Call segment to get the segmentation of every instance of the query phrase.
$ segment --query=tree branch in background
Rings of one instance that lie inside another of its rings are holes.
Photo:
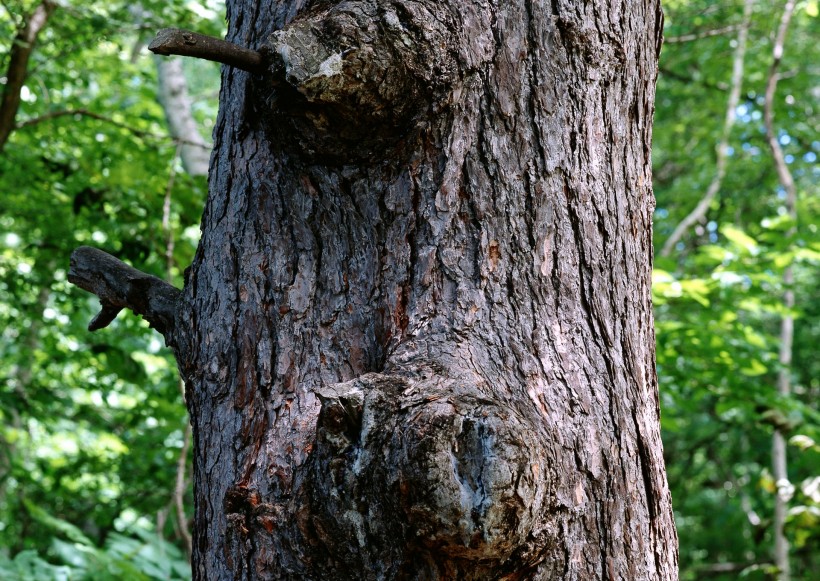
[[[185,169],[188,174],[194,176],[203,176],[208,174],[210,158],[210,148],[202,137],[191,112],[192,107],[191,100],[188,94],[187,83],[183,72],[181,59],[176,58],[166,59],[155,57],[159,83],[158,100],[163,108],[170,133],[180,144],[178,153]]]
[[[70,282],[99,297],[102,307],[101,311],[89,324],[89,331],[101,329],[109,325],[123,308],[128,308],[145,318],[154,328],[167,337],[173,328],[177,301],[181,291],[159,278],[143,273],[99,249],[83,246],[75,250],[71,256],[68,278]]]
[[[0,151],[1,153],[11,133],[15,128],[15,120],[21,101],[21,92],[28,74],[28,62],[33,51],[36,40],[40,32],[44,27],[49,17],[57,6],[49,0],[43,0],[26,20],[12,41],[8,68],[5,75],[6,81],[0,105]]]
[[[738,574],[749,568],[761,565],[765,565],[765,563],[740,563],[727,562],[723,563],[717,563],[704,565],[697,568],[697,572],[701,577],[722,576],[729,574]]]
[[[168,139],[177,143],[200,148],[210,151],[211,146],[203,142],[188,141],[168,135],[154,133],[136,128],[115,120],[109,117],[84,109],[69,109],[49,112],[39,116],[31,118],[17,124],[15,129],[20,129],[32,126],[48,120],[54,119],[67,116],[77,116],[86,117],[104,122],[129,132],[137,137],[145,139]]]
[[[790,212],[796,219],[796,190],[793,178],[787,166],[783,152],[774,129],[774,119],[773,104],[777,84],[780,78],[778,71],[783,55],[785,39],[795,4],[795,0],[789,0],[785,7],[778,31],[773,50],[773,61],[769,71],[765,93],[764,122],[768,141],[772,154],[779,179],[786,193],[786,203]]]
[[[795,6],[795,0],[788,0],[785,5],[773,47],[773,58],[768,75],[765,94],[764,121],[767,139],[775,165],[780,183],[786,194],[785,204],[788,214],[796,225],[797,215],[796,205],[797,199],[795,183],[786,163],[784,154],[774,127],[774,102],[778,78],[778,69],[782,60],[786,35]],[[790,581],[789,545],[784,533],[784,527],[788,510],[789,487],[786,442],[784,433],[777,427],[773,435],[772,461],[774,478],[777,486],[774,515],[775,564],[778,569],[778,581]],[[791,384],[790,379],[794,330],[794,320],[790,313],[795,305],[795,298],[793,288],[794,276],[792,264],[784,269],[783,280],[785,290],[783,300],[786,311],[781,321],[779,359],[780,367],[777,380],[777,392],[783,396],[789,396],[791,392]],[[787,233],[788,238],[796,234],[794,225]]]
[[[48,112],[21,122],[16,125],[16,129],[20,129],[35,125],[45,121],[67,116],[78,116],[87,117],[105,122],[126,130],[138,137],[159,137],[149,132],[132,127],[106,116],[84,109],[68,109]]]
[[[667,37],[664,38],[664,43],[681,43],[693,41],[705,38],[723,35],[739,30],[743,25],[732,25],[730,26],[693,33],[683,35]]]
[[[734,55],[731,85],[722,135],[717,147],[716,158],[716,172],[703,197],[696,206],[678,225],[663,245],[660,255],[664,257],[668,256],[690,227],[704,218],[712,201],[719,191],[726,171],[728,146],[731,131],[736,119],[736,114],[743,78],[744,64],[748,32],[753,7],[755,0],[745,0],[743,18],[738,32],[737,45]]]
[[[192,434],[192,428],[189,419],[186,415],[183,445],[178,456],[175,484],[172,499],[176,524],[176,530],[183,541],[189,563],[193,554],[192,538],[190,528],[185,512],[184,498],[188,468],[187,458],[189,453]],[[181,153],[182,145],[179,145],[172,161],[163,204],[162,227],[166,242],[165,254],[166,262],[166,279],[170,285],[172,281],[172,273],[175,265],[174,256],[175,239],[173,230],[171,226],[171,207],[173,186],[176,178],[176,159]],[[186,402],[184,382],[180,376],[178,383],[182,400]],[[207,163],[205,170],[207,174]],[[193,124],[193,119],[189,117]]]
[[[178,146],[174,156],[171,161],[170,170],[163,202],[163,210],[161,224],[166,244],[165,248],[166,270],[166,279],[169,284],[172,283],[172,270],[175,263],[173,254],[175,245],[174,233],[171,227],[171,213],[172,191],[176,176],[176,160],[180,155],[181,146]]]
[[[149,45],[149,50],[158,55],[166,56],[171,55],[189,56],[221,63],[254,73],[262,72],[265,68],[264,60],[261,54],[257,52],[220,39],[185,30],[168,28],[160,30],[155,38]]]
[[[710,90],[725,92],[729,88],[723,83],[716,83],[704,78],[695,78],[691,74],[687,74],[668,68],[661,66],[659,69],[660,75],[666,78],[672,79],[688,85],[696,84]]]

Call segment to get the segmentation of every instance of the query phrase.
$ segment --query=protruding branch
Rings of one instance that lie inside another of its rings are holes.
[[[728,161],[729,141],[736,118],[736,113],[742,86],[748,32],[755,0],[745,0],[743,19],[739,29],[733,61],[733,71],[731,81],[731,86],[721,138],[717,148],[716,172],[705,194],[694,209],[681,221],[663,245],[660,256],[669,256],[677,244],[683,237],[691,226],[702,220],[706,215],[712,202],[719,193],[726,170]]]
[[[0,101],[0,150],[1,152],[15,126],[15,120],[21,100],[21,91],[28,74],[28,63],[38,36],[46,24],[49,17],[56,8],[56,4],[49,0],[43,0],[34,10],[17,33],[10,46],[9,52],[8,67],[4,75],[4,87]]]
[[[70,260],[69,281],[83,289],[99,297],[102,307],[100,313],[89,323],[89,330],[94,331],[105,327],[112,322],[121,309],[127,308],[144,317],[154,328],[167,337],[173,328],[177,301],[182,291],[156,277],[143,273],[101,250],[83,246],[73,252]]]
[[[171,55],[189,56],[222,63],[253,73],[257,73],[263,71],[265,67],[264,59],[260,53],[220,39],[185,30],[168,28],[160,30],[155,38],[148,47],[153,53],[166,56]]]

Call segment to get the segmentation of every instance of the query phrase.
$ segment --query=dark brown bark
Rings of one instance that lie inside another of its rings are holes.
[[[28,72],[28,63],[38,36],[57,4],[47,0],[43,0],[24,21],[14,38],[10,47],[9,62],[5,75],[6,79],[0,104],[0,152],[2,152],[11,133],[15,128],[15,120],[21,101],[21,91],[24,85]]]
[[[178,153],[186,173],[192,176],[207,176],[209,168],[211,146],[203,139],[192,111],[193,104],[188,93],[188,84],[184,75],[181,59],[155,57],[157,68],[158,85],[157,98],[163,108],[170,135],[178,144]]]
[[[262,55],[256,52],[225,41],[190,31],[178,29],[162,29],[148,46],[149,50],[158,55],[172,55],[191,56],[234,66],[252,72],[262,72],[264,66]]]
[[[572,579],[675,580],[678,551],[661,449],[650,292],[652,192],[649,148],[662,17],[657,1],[580,3],[576,1],[386,0],[325,1],[263,0],[252,5],[228,2],[229,40],[263,55],[268,67],[263,75],[225,67],[203,236],[183,292],[172,341],[187,385],[195,445],[194,575],[196,579]]]
[[[180,296],[180,291],[162,279],[140,272],[111,255],[97,249],[88,247],[80,247],[72,253],[68,277],[70,282],[99,297],[101,304],[101,312],[89,323],[89,330],[94,331],[104,328],[109,325],[123,308],[128,308],[145,318],[151,326],[170,339],[172,335],[175,316]]]

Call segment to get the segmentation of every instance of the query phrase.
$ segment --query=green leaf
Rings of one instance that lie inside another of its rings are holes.
[[[744,375],[751,377],[761,376],[767,372],[767,367],[757,360],[750,360],[748,365],[740,369],[740,372]]]
[[[86,536],[82,532],[78,527],[64,520],[54,516],[27,500],[23,500],[24,504],[27,510],[32,517],[44,525],[64,535],[73,542],[88,547],[93,547],[92,541]]]
[[[733,245],[733,246],[739,250],[752,255],[756,255],[758,253],[759,249],[756,241],[741,230],[731,225],[725,225],[721,228],[721,232]]]

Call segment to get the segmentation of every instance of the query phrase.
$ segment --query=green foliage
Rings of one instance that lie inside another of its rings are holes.
[[[771,475],[771,437],[776,427],[789,437],[788,466],[792,494],[786,532],[791,544],[793,579],[815,579],[820,551],[819,458],[815,442],[820,438],[820,358],[816,357],[820,333],[820,238],[817,231],[820,144],[815,92],[820,80],[809,55],[816,54],[817,1],[799,3],[788,34],[774,108],[774,123],[798,192],[798,221],[790,220],[765,134],[763,115],[765,86],[772,57],[772,41],[784,4],[756,2],[751,24],[737,121],[729,138],[729,156],[723,184],[704,221],[693,228],[668,258],[657,258],[654,279],[657,333],[657,355],[667,469],[679,531],[682,580],[772,579],[772,516],[777,485]],[[703,0],[666,1],[666,36],[672,37],[730,28],[724,33],[664,46],[658,90],[654,148],[657,249],[703,196],[716,172],[716,149],[725,119],[737,31],[743,9],[742,2],[716,3]],[[795,317],[791,396],[777,395],[781,320],[786,314]],[[794,272],[795,309],[783,307],[784,271],[791,264]]]
[[[777,324],[784,311],[780,302],[782,271],[774,270],[778,251],[767,248],[733,227],[722,246],[704,246],[691,258],[704,277],[656,271],[654,288],[656,308],[657,352],[667,468],[678,522],[684,578],[699,579],[701,567],[709,563],[757,563],[769,560],[771,516],[776,486],[769,472],[772,428],[779,427],[792,436],[790,465],[793,481],[800,488],[792,503],[792,515],[788,531],[798,555],[805,551],[806,572],[814,561],[810,550],[817,552],[820,530],[816,516],[818,505],[811,495],[801,492],[820,475],[820,466],[813,442],[820,438],[820,415],[816,408],[816,385],[810,385],[813,378],[795,365],[795,396],[781,397],[774,388],[778,364]],[[797,275],[815,288],[819,281],[815,264],[797,263]],[[797,326],[818,324],[798,311]],[[762,568],[754,567],[747,574],[762,574]]]
[[[0,568],[5,578],[14,581],[61,581],[65,580],[118,581],[125,579],[137,581],[168,580],[172,581],[190,579],[191,575],[190,566],[178,548],[150,533],[136,529],[136,536],[127,536],[113,532],[106,541],[104,548],[100,549],[74,525],[51,515],[46,511],[26,501],[26,508],[36,521],[51,530],[57,535],[51,542],[50,555],[66,565],[56,566],[41,558],[35,550],[20,551],[12,560],[0,554]]]
[[[40,36],[30,61],[15,128],[0,157],[0,489],[0,578],[39,579],[178,579],[191,575],[179,547],[159,540],[162,535],[180,541],[171,519],[161,518],[162,530],[157,529],[157,515],[169,512],[187,417],[174,364],[155,333],[131,313],[123,313],[107,330],[91,335],[85,327],[99,308],[96,299],[66,282],[70,251],[82,244],[98,246],[144,270],[182,285],[182,269],[191,262],[199,234],[197,226],[206,194],[206,180],[185,175],[156,97],[156,66],[144,47],[156,29],[173,24],[221,35],[223,8],[209,10],[193,2],[96,2],[72,0],[60,2]],[[219,69],[211,63],[185,63],[191,67],[196,116],[207,136],[215,118]],[[0,72],[8,66],[7,54],[14,31],[37,4],[32,1],[9,0],[0,6]],[[165,194],[171,198],[168,232],[162,228]],[[166,256],[169,235],[175,240],[170,268]]]
[[[0,553],[0,570],[8,581],[66,581],[74,578],[74,572],[70,566],[56,566],[41,558],[35,550],[26,550],[19,552],[12,560]]]

